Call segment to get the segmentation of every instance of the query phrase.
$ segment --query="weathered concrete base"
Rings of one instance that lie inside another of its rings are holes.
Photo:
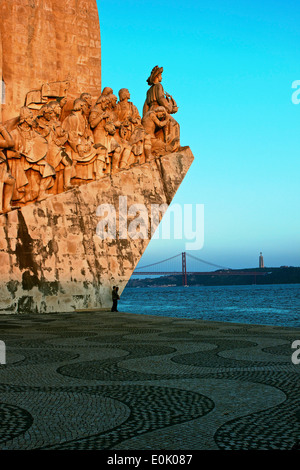
[[[118,239],[119,215],[119,196],[127,196],[127,208],[134,204],[145,204],[150,217],[150,204],[170,204],[193,160],[193,156],[189,148],[185,147],[179,151],[117,173],[97,181],[73,189],[69,191],[0,216],[0,313],[26,313],[67,312],[82,309],[111,306],[111,286],[117,284],[121,293],[151,239],[151,227],[149,222],[149,239]],[[96,216],[99,204],[111,204],[116,208],[117,238],[102,240],[95,231],[101,218]]]

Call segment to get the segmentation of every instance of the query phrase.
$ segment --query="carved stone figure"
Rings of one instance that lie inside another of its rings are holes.
[[[164,91],[163,87],[161,83],[162,79],[163,67],[155,66],[152,70],[150,75],[147,80],[147,82],[150,88],[147,92],[146,99],[143,110],[143,116],[152,108],[159,106],[164,106],[167,112],[170,114],[176,113],[178,110],[176,103],[172,97]]]
[[[62,102],[65,97],[63,97],[60,101],[60,102],[57,100],[50,101],[48,104],[53,110],[53,119],[58,122],[60,122],[61,121],[60,116],[61,118],[61,113],[62,109],[60,103],[61,102]]]
[[[47,192],[53,185],[56,174],[54,169],[46,160],[46,156],[48,149],[48,145],[47,140],[34,129],[34,120],[32,111],[26,107],[22,107],[20,111],[20,118],[18,126],[11,133],[14,143],[13,149],[8,151],[8,161],[11,172],[16,181],[12,199],[15,203],[22,204],[36,200],[42,200],[48,196]]]
[[[151,138],[147,134],[143,125],[139,124],[135,129],[128,143],[131,145],[131,151],[134,158],[130,159],[129,163],[138,164],[143,163],[149,159],[151,155]]]
[[[108,107],[107,109],[111,120],[115,122],[117,122],[116,110],[117,98],[112,92],[107,98],[108,100]],[[119,128],[119,125],[118,126]]]
[[[101,95],[97,100],[95,106],[91,110],[89,118],[89,124],[93,131],[94,140],[95,144],[101,144],[105,146],[106,139],[106,135],[105,126],[109,118],[109,114],[107,110],[109,101],[105,95]]]
[[[146,140],[146,146],[145,150],[146,156],[146,160],[149,160],[150,156],[155,156],[162,155],[170,151],[172,151],[171,146],[166,143],[166,137],[170,116],[162,105],[155,108],[148,111],[143,117],[142,122],[144,128],[147,135]],[[157,137],[157,132],[162,130],[164,137],[163,141]]]
[[[98,180],[102,178],[109,167],[110,163],[107,154],[106,148],[100,145],[98,146],[92,145],[92,142],[87,140],[83,143],[78,145],[77,149],[78,153],[76,167],[76,176],[73,180],[74,184],[81,184],[89,182],[89,181]]]
[[[128,152],[124,151],[121,158],[120,168],[124,168],[131,164],[141,163],[150,156],[151,148],[151,139],[149,139],[142,124],[140,115],[137,108],[133,103],[129,101],[130,97],[129,89],[124,88],[119,91],[119,97],[120,99],[116,106],[115,111],[118,121],[120,121],[119,134],[121,138],[127,141],[130,147],[130,155]]]
[[[150,111],[160,106],[164,107],[168,114],[173,114],[177,112],[178,108],[176,103],[172,96],[165,92],[161,83],[162,77],[163,67],[155,66],[152,70],[150,75],[147,80],[147,82],[150,88],[147,92],[146,98],[143,109],[143,117]],[[173,117],[170,117],[168,127],[164,130],[164,134],[161,132],[157,132],[157,138],[167,143],[172,143],[173,152],[179,149],[180,143],[180,132],[179,125]]]
[[[40,133],[48,142],[48,150],[46,160],[55,170],[56,174],[56,178],[55,183],[49,191],[52,194],[57,194],[72,188],[71,182],[71,178],[74,174],[72,166],[72,160],[67,153],[65,145],[68,139],[68,133],[63,128],[58,118],[61,109],[57,101],[53,101],[42,107],[36,122],[37,122],[36,131]]]
[[[129,141],[136,127],[141,125],[141,118],[139,114],[138,109],[129,101],[130,97],[129,89],[123,88],[119,90],[119,101],[116,105],[114,110],[117,120],[120,121],[119,133],[120,137],[128,141]]]
[[[116,121],[116,117],[114,110],[116,102],[116,98],[111,88],[106,87],[97,101],[95,106],[92,108],[89,119],[90,125],[93,130],[94,140],[97,145],[101,144],[106,150],[106,156],[110,158],[111,162],[109,166],[106,166],[105,173],[115,172],[119,167],[122,152],[127,146],[127,152],[130,153],[131,149],[128,144],[121,145],[116,136],[117,129],[116,125],[120,125]]]
[[[75,165],[77,160],[76,156],[78,152],[77,150],[77,146],[84,143],[88,140],[94,142],[93,136],[86,119],[85,112],[86,106],[86,102],[78,97],[74,102],[73,110],[70,115],[66,117],[62,124],[63,129],[68,133],[68,149],[73,161]]]
[[[129,141],[134,130],[134,124],[137,125],[140,121],[140,117],[137,109],[133,104],[128,102],[130,95],[127,89],[121,89],[121,95],[123,103],[118,106],[117,101],[117,97],[113,94],[113,90],[107,86],[102,92],[101,97],[97,100],[105,111],[101,119],[99,112],[98,115],[100,122],[95,134],[99,134],[100,142],[109,149],[111,145],[115,146],[115,141],[120,145],[120,150],[117,146],[114,150],[112,161],[112,171],[114,172],[118,170],[118,168],[126,168],[129,163],[132,150],[132,146]],[[91,120],[91,128],[95,124]],[[107,140],[111,141],[108,144]],[[113,140],[111,137],[113,134]]]
[[[80,99],[84,101],[86,104],[84,108],[84,114],[87,120],[88,122],[88,120],[92,106],[92,98],[90,93],[87,93],[85,92],[80,95]]]
[[[5,154],[1,151],[11,147],[15,144],[11,136],[4,126],[0,123],[0,214],[8,212],[11,210],[11,205],[10,205],[14,189],[15,181],[8,169],[7,160]]]
[[[51,125],[52,121],[54,117],[54,112],[53,107],[45,105],[39,110],[36,120],[35,118],[35,130],[40,134],[46,139],[50,135],[52,126]]]
[[[119,143],[114,136],[116,132],[116,127],[112,121],[108,121],[106,124],[104,129],[106,134],[105,137],[105,146],[107,153],[111,160],[111,167],[106,171],[114,173],[118,170],[122,152],[123,149]]]
[[[101,94],[101,97],[104,97],[108,99],[111,97],[109,96],[113,94],[113,92],[112,88],[108,87],[104,87]]]
[[[70,115],[73,109],[74,104],[74,100],[68,100],[67,96],[65,96],[61,98],[57,98],[57,100],[60,106],[61,110],[59,119],[62,123],[68,115]]]

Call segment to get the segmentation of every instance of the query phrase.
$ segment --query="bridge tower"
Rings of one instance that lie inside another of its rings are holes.
[[[187,286],[187,275],[186,258],[186,253],[184,252],[182,252],[182,274],[183,286]]]

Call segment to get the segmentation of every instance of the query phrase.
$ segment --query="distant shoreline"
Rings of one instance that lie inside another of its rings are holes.
[[[232,270],[228,271],[222,270],[214,271],[209,274],[200,275],[196,274],[187,274],[187,284],[190,286],[196,285],[201,286],[219,286],[260,285],[289,284],[300,284],[300,267],[284,267],[277,268],[270,267],[262,268],[249,268]],[[169,287],[182,286],[182,274],[166,275],[158,277],[147,277],[140,279],[131,278],[127,285],[128,288],[141,287]],[[238,272],[244,272],[240,276]],[[245,274],[249,270],[249,275]],[[259,274],[254,276],[254,272]]]

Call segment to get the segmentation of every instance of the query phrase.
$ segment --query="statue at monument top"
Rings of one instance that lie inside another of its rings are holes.
[[[147,80],[147,82],[150,88],[147,92],[146,98],[143,109],[143,116],[149,111],[159,106],[163,106],[169,114],[173,114],[177,112],[178,108],[176,103],[172,96],[165,92],[163,87],[161,83],[162,79],[163,67],[155,66],[152,70],[150,75]]]
[[[143,118],[144,122],[151,127],[156,118],[154,118],[158,108],[164,108],[165,112],[169,115],[176,113],[178,111],[178,107],[172,96],[165,92],[161,83],[162,79],[163,67],[155,66],[152,70],[150,75],[147,80],[147,82],[150,88],[147,92],[143,110]],[[155,137],[156,141],[160,140],[166,144],[167,144],[166,148],[172,149],[173,152],[178,150],[180,146],[179,138],[180,134],[179,124],[177,122],[171,115],[168,122],[165,126],[156,125]]]

